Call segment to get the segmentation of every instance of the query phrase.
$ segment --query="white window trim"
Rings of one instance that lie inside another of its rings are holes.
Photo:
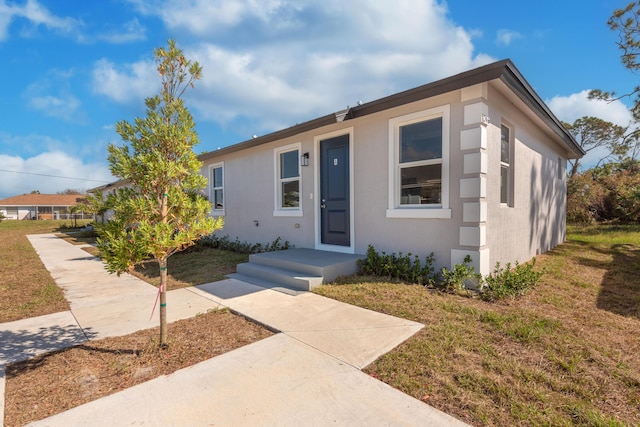
[[[449,152],[450,142],[450,104],[441,106],[390,119],[389,124],[389,129],[388,200],[388,208],[386,212],[386,218],[420,218],[451,219],[451,211],[449,204],[449,180],[450,158]],[[437,118],[442,118],[442,165],[441,204],[435,205],[400,205],[400,198],[399,187],[400,177],[399,154],[399,130],[401,126]]]
[[[215,216],[225,216],[225,212],[227,200],[224,188],[226,180],[225,173],[224,162],[219,162],[214,164],[209,165],[208,169],[209,189],[209,196],[212,207],[211,214]],[[214,187],[213,184],[212,174],[214,169],[222,168],[222,187]],[[215,209],[215,199],[213,195],[215,189],[222,189],[223,195],[223,209]]]
[[[502,202],[501,195],[502,190],[501,185],[501,177],[500,182],[499,195],[500,199],[500,206],[506,208],[510,208],[514,207],[514,173],[513,166],[515,155],[515,130],[513,125],[503,120],[501,123],[501,130],[500,145],[502,142],[502,126],[506,127],[509,131],[509,164],[503,163],[500,155],[500,161],[499,165],[500,169],[500,178],[501,176],[502,168],[506,165],[508,170],[507,189],[507,202]],[[499,148],[501,154],[501,144]]]
[[[302,173],[300,163],[301,148],[302,144],[300,142],[276,148],[274,150],[274,206],[273,217],[303,217],[302,205],[303,201],[302,192]],[[296,150],[298,151],[297,168],[298,166],[299,196],[299,207],[282,208],[281,202],[282,196],[281,192],[280,167],[280,154]]]

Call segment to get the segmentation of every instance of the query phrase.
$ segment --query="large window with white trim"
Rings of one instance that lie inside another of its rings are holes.
[[[399,139],[398,146],[399,150],[400,198],[400,205],[441,205],[442,183],[442,117],[431,119],[399,126]]]
[[[388,217],[425,217],[444,218],[449,217],[448,202],[448,184],[449,118],[449,105],[415,113],[390,120],[390,176]]]
[[[210,200],[214,214],[224,214],[224,167],[223,163],[217,163],[209,167]]]
[[[300,196],[301,192],[300,155],[300,143],[278,148],[274,151],[276,174],[276,181],[275,208],[274,215],[278,216],[297,215],[301,212],[301,200]]]

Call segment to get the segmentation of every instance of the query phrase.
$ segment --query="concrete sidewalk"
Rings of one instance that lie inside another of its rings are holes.
[[[168,311],[174,320],[224,305],[281,333],[199,364],[153,380],[32,424],[38,426],[101,425],[153,425],[174,426],[213,425],[220,426],[257,425],[272,426],[327,425],[411,425],[456,426],[465,424],[362,373],[360,369],[408,338],[422,328],[420,324],[352,306],[309,293],[291,295],[228,278],[224,281],[168,292]],[[0,344],[0,358],[0,394],[4,388],[3,364],[42,352],[75,344],[91,338],[125,334],[141,328],[156,327],[157,319],[148,320],[157,289],[130,276],[118,278],[105,272],[100,262],[88,257],[85,252],[52,235],[29,236],[32,243],[70,302],[72,311],[0,325]],[[138,316],[143,306],[144,317]]]

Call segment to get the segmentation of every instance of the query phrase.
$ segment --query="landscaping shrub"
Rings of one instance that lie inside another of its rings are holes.
[[[238,253],[245,253],[247,254],[285,250],[292,248],[292,245],[287,241],[282,242],[280,237],[277,237],[273,242],[264,244],[260,243],[256,243],[252,244],[248,242],[242,242],[237,238],[233,241],[231,241],[228,235],[221,237],[214,235],[202,237],[198,242],[196,246],[213,248],[225,250]]]
[[[438,284],[447,291],[456,293],[473,288],[477,288],[482,281],[482,277],[479,273],[475,273],[475,268],[471,265],[472,259],[468,254],[464,259],[462,264],[458,264],[454,265],[453,269],[449,270],[443,267],[440,273],[441,279]]]
[[[534,271],[535,263],[535,257],[531,263],[521,265],[516,261],[514,269],[509,262],[504,268],[498,262],[492,273],[484,277],[480,274],[475,272],[471,258],[468,254],[461,264],[456,264],[451,270],[443,267],[437,275],[433,266],[435,259],[433,252],[427,256],[423,265],[416,255],[412,260],[412,254],[394,253],[377,252],[373,245],[369,245],[365,259],[359,261],[359,273],[363,275],[370,275],[392,279],[396,279],[411,283],[438,288],[451,293],[458,293],[465,292],[469,295],[479,295],[483,300],[494,301],[510,297],[514,298],[522,295],[537,285],[543,275],[543,271],[538,272]]]
[[[433,252],[425,258],[425,263],[423,266],[417,255],[412,259],[412,253],[404,255],[400,252],[396,257],[396,253],[388,254],[384,252],[378,253],[375,249],[373,245],[369,245],[367,251],[367,256],[365,260],[359,260],[360,273],[364,274],[392,278],[423,285],[433,285],[435,282],[434,269],[433,264],[435,257]]]
[[[524,294],[537,285],[543,275],[543,271],[538,272],[534,271],[536,259],[534,257],[531,263],[521,265],[516,261],[513,270],[508,262],[503,269],[498,262],[494,270],[491,274],[484,277],[484,285],[480,292],[481,298],[488,301],[494,301],[510,297],[514,298]]]

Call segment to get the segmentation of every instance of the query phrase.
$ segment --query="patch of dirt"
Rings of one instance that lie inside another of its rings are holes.
[[[162,375],[166,375],[272,335],[267,329],[227,310],[219,310],[176,322],[168,325],[169,345],[168,349],[158,349],[159,328],[155,328],[120,337],[105,338],[8,366],[6,370],[5,414],[4,427],[20,426],[32,421],[39,420],[122,390]]]

